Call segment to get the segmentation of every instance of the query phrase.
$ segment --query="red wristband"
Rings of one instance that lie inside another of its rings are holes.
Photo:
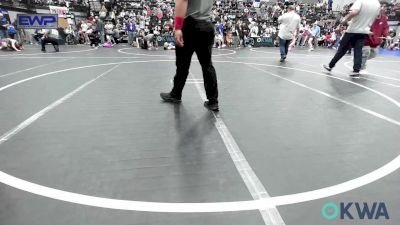
[[[182,17],[176,16],[175,19],[175,30],[181,30],[183,27],[184,22],[184,18]]]

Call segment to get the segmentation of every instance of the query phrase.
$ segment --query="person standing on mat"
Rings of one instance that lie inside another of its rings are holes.
[[[349,25],[341,41],[340,46],[337,52],[334,57],[328,65],[323,65],[323,68],[330,72],[334,68],[336,64],[346,53],[349,49],[354,48],[354,60],[353,73],[349,76],[354,77],[359,77],[362,64],[362,51],[365,40],[370,32],[371,26],[372,24],[379,14],[380,8],[380,4],[378,0],[356,0],[353,5],[350,9],[350,13],[343,19],[341,23],[345,25],[349,23]]]
[[[279,37],[280,52],[281,56],[280,62],[284,62],[286,59],[288,52],[289,46],[291,42],[295,37],[295,35],[299,33],[301,20],[299,15],[295,12],[295,8],[293,5],[289,5],[288,8],[288,12],[284,14],[278,18],[278,22],[281,23],[279,33],[278,35]]]
[[[215,34],[214,27],[211,21],[211,13],[214,0],[175,0],[175,28],[176,50],[176,74],[174,78],[174,82],[172,91],[168,93],[161,93],[160,95],[163,100],[167,102],[177,103],[181,102],[182,92],[186,82],[189,72],[192,56],[194,52],[196,53],[202,69],[205,89],[208,100],[203,105],[210,110],[215,111],[219,111],[217,79],[216,72],[212,62],[212,49],[214,42]]]
[[[367,60],[374,58],[377,56],[379,48],[383,42],[383,38],[385,38],[390,35],[389,34],[389,30],[388,17],[386,16],[387,10],[387,3],[383,1],[381,1],[381,9],[380,14],[376,20],[374,22],[371,27],[371,32],[372,32],[365,41],[362,53],[362,64],[360,74],[367,74],[366,67]]]
[[[55,52],[59,52],[59,47],[58,40],[54,37],[52,35],[52,30],[47,30],[49,31],[45,31],[41,41],[42,49],[41,51],[44,52],[46,52],[46,47],[45,49],[46,44],[51,43],[53,46],[55,50]]]

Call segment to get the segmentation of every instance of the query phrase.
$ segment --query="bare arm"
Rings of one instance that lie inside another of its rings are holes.
[[[175,37],[177,46],[183,47],[184,43],[182,29],[184,21],[184,17],[186,16],[188,5],[188,0],[175,0]]]
[[[183,19],[186,15],[188,6],[188,0],[175,0],[175,16],[178,17],[183,17]]]
[[[352,18],[353,18],[359,15],[359,10],[355,9],[351,10],[351,12],[343,19],[343,23],[346,23],[352,20]]]

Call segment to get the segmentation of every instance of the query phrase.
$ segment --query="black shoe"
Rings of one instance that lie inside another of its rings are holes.
[[[333,71],[331,70],[333,69],[328,66],[324,64],[321,66],[326,70],[330,72]]]
[[[46,50],[42,50],[41,49],[42,53],[46,53]]]
[[[285,59],[286,57],[282,58],[281,57],[280,62],[285,62]]]
[[[167,102],[176,103],[180,103],[181,101],[181,99],[176,97],[172,95],[170,94],[172,93],[160,93],[160,97],[161,97],[163,101]]]
[[[212,111],[219,111],[219,107],[218,102],[210,103],[210,101],[206,101],[205,103],[204,101],[204,106],[208,109]]]
[[[358,71],[359,72],[356,71],[352,71],[354,72],[349,75],[351,78],[360,78],[360,72]]]

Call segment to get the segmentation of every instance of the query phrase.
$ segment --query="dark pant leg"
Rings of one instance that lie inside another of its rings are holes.
[[[347,33],[345,33],[340,43],[340,46],[334,57],[329,64],[329,67],[332,68],[336,65],[336,64],[346,53],[351,47],[351,41],[353,34]]]
[[[286,40],[285,47],[285,55],[289,54],[288,53],[288,51],[291,41],[293,40]]]
[[[362,34],[358,34],[354,36],[353,44],[354,48],[354,63],[353,68],[354,72],[358,72],[361,70],[362,62],[362,51],[366,37],[366,35]]]
[[[218,102],[218,89],[216,71],[213,65],[212,60],[212,48],[214,41],[214,32],[212,23],[201,22],[196,29],[196,39],[197,44],[195,47],[195,51],[197,55],[202,68],[204,84],[205,89],[208,100],[213,103]]]
[[[43,51],[47,50],[45,49],[45,45],[47,44],[47,38],[45,38],[41,40],[42,51]]]
[[[52,44],[55,49],[58,49],[58,44],[59,46],[57,39],[51,37],[47,37],[43,39],[42,42],[42,51],[45,51],[45,45],[49,43]]]
[[[184,88],[189,71],[192,56],[194,52],[194,47],[192,30],[190,27],[191,24],[185,22],[185,25],[182,31],[184,40],[184,46],[182,47],[176,46],[176,74],[174,78],[174,86],[171,93],[174,97],[181,98],[183,89]]]
[[[279,38],[280,51],[281,57],[282,58],[286,57],[286,40],[285,40],[281,38]]]

